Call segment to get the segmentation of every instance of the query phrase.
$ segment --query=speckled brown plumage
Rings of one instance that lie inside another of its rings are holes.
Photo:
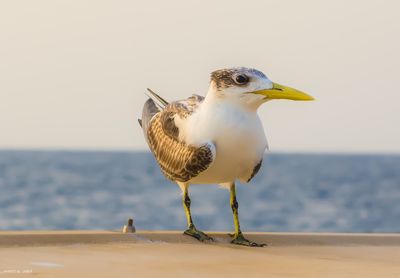
[[[196,110],[199,104],[204,98],[200,96],[195,95],[187,99],[171,103],[165,107],[165,109],[155,114],[152,118],[145,133],[149,146],[156,158],[164,175],[169,179],[173,181],[185,182],[195,177],[209,167],[213,160],[212,146],[208,144],[200,146],[191,146],[179,140],[179,129],[175,124],[174,117],[180,117],[185,118]]]
[[[173,102],[166,107],[166,110],[178,115],[182,118],[186,118],[196,110],[201,102],[204,100],[204,97],[194,94],[192,96],[184,100],[177,101]]]

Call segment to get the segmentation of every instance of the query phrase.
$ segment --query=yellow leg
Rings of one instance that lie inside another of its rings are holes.
[[[213,238],[212,238],[203,232],[199,230],[197,230],[193,222],[190,209],[191,201],[188,194],[188,188],[186,185],[183,190],[183,196],[182,200],[188,225],[188,229],[184,231],[184,234],[191,236],[199,240],[200,241],[213,241]]]
[[[187,221],[189,229],[194,227],[193,221],[191,215],[190,207],[191,203],[191,201],[188,194],[188,190],[189,189],[185,188],[182,200],[184,208]]]
[[[249,246],[254,247],[262,247],[267,245],[265,244],[260,244],[247,240],[243,235],[240,228],[238,209],[239,206],[236,197],[236,188],[234,183],[232,183],[230,187],[230,204],[232,209],[233,215],[234,224],[235,232],[233,236],[233,240],[230,242],[234,244]]]
[[[234,223],[235,235],[236,236],[237,236],[241,233],[239,220],[238,209],[238,203],[236,197],[236,191],[235,184],[233,184],[230,189],[230,203],[233,214]]]

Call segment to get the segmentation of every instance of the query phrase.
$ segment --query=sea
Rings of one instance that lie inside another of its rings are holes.
[[[120,230],[129,218],[133,218],[137,230],[184,230],[186,225],[179,187],[164,177],[152,155],[146,152],[48,151],[0,151],[0,230],[26,230],[83,229]],[[243,231],[303,232],[400,232],[400,155],[304,154],[270,153],[265,156],[263,165],[257,176],[248,184],[238,184],[237,188],[241,225]],[[199,230],[229,231],[234,229],[228,191],[215,185],[192,185],[190,189],[193,219]]]

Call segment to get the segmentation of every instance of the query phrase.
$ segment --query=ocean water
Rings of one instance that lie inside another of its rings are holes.
[[[172,229],[183,230],[186,224],[181,202],[181,195],[179,187],[164,178],[151,154],[144,152],[1,151],[0,152],[0,229],[120,229],[129,217],[133,217],[137,229]],[[268,154],[258,175],[248,184],[238,184],[238,196],[241,225],[244,231],[304,231],[327,232],[400,232],[400,156],[368,155],[284,154]],[[190,189],[194,222],[200,229],[228,231],[233,228],[228,191],[213,185],[193,185]]]

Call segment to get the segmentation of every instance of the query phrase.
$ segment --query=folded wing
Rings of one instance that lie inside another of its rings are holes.
[[[140,122],[147,142],[150,148],[159,164],[162,171],[167,178],[173,181],[186,182],[197,176],[211,165],[215,157],[215,146],[210,142],[200,146],[189,145],[179,139],[179,129],[175,123],[175,117],[186,118],[195,111],[204,98],[200,96],[194,95],[186,100],[174,102],[169,104],[159,96],[151,92],[152,96],[156,95],[156,101],[161,98],[164,102],[156,104],[151,98],[146,102],[143,109],[142,118]]]

